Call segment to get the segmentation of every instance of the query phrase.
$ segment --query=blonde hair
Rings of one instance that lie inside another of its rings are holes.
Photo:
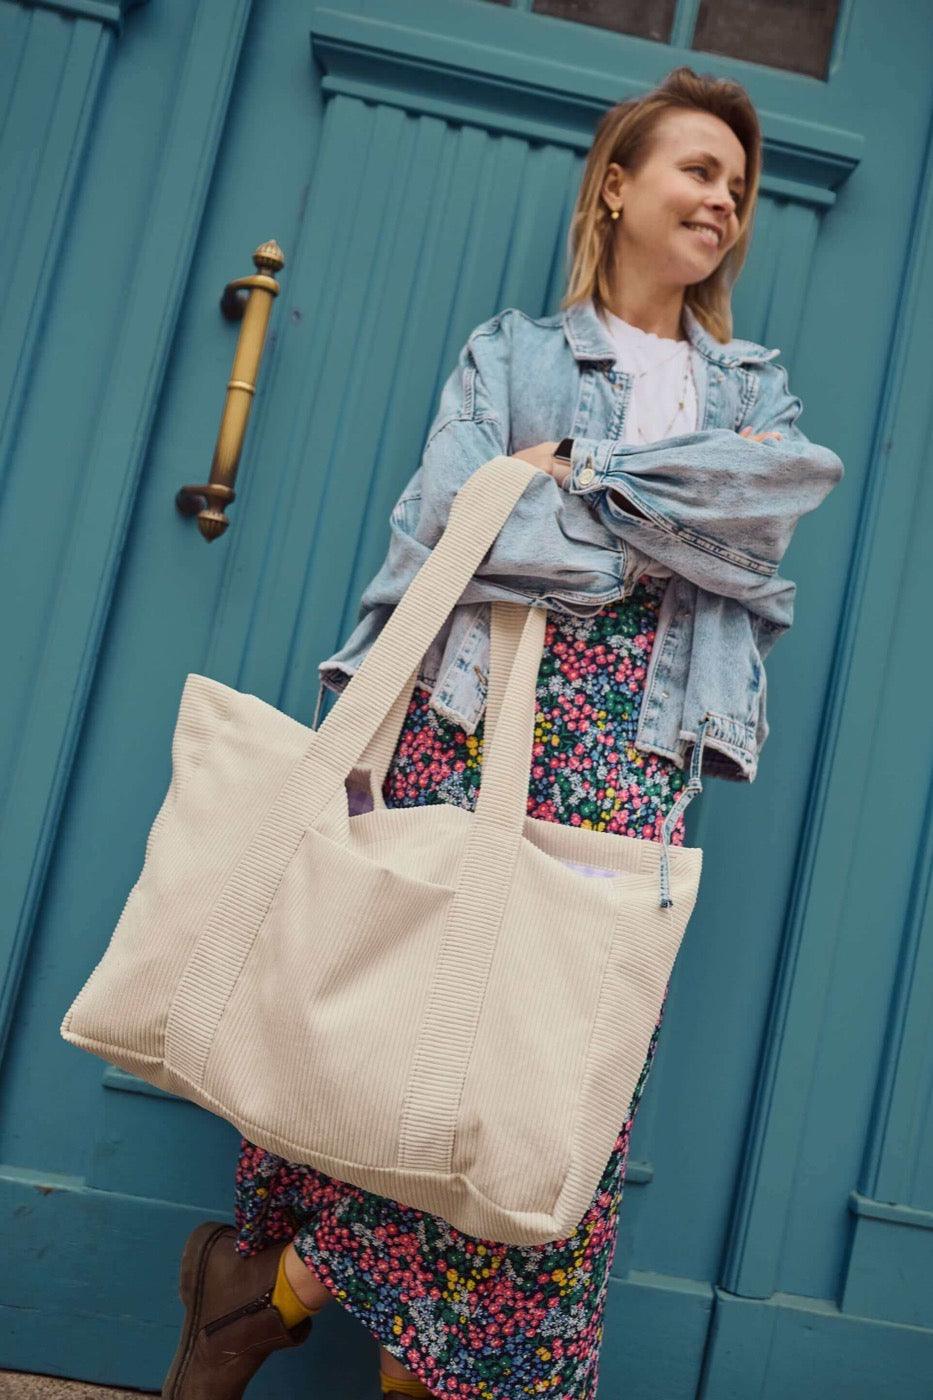
[[[672,70],[658,86],[642,96],[618,103],[601,116],[587,158],[568,234],[569,272],[562,310],[589,297],[604,305],[611,299],[614,225],[601,193],[607,167],[614,161],[630,172],[637,172],[651,155],[658,120],[668,111],[690,109],[711,113],[726,122],[741,143],[746,154],[746,187],[739,212],[739,237],[714,271],[705,280],[685,288],[685,300],[706,330],[721,344],[733,338],[731,293],[746,258],[757,202],[761,168],[761,135],[757,114],[745,88],[735,81],[698,74],[686,65]]]

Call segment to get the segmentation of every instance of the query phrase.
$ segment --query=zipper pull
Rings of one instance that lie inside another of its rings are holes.
[[[221,1328],[244,1316],[260,1311],[268,1306],[272,1306],[272,1296],[273,1290],[271,1287],[262,1295],[239,1308],[208,1324],[204,1328],[205,1335],[211,1335]]]

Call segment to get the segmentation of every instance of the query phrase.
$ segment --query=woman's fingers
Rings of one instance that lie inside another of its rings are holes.
[[[740,430],[739,435],[760,442],[768,438],[780,439],[782,436],[781,432],[771,430],[757,434],[752,432],[751,427],[747,427]]]
[[[570,469],[566,463],[555,461],[553,454],[559,444],[555,441],[541,443],[526,449],[512,453],[512,455],[518,457],[550,475],[561,485],[568,474]]]
[[[543,470],[550,474],[553,461],[553,452],[558,444],[546,442],[519,451],[515,451],[511,455],[518,457]]]

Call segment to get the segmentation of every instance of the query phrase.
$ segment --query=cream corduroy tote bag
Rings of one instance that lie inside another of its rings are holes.
[[[174,733],[170,787],[148,835],[143,868],[102,958],[63,1019],[64,1039],[221,1116],[258,1145],[367,1190],[442,1217],[470,1236],[511,1245],[535,1245],[569,1236],[588,1208],[627,1112],[699,884],[702,851],[532,819],[526,812],[536,686],[546,619],[545,608],[494,602],[482,780],[475,813],[447,804],[387,810],[379,792],[421,660],[536,470],[518,457],[497,456],[473,473],[453,501],[447,528],[324,722],[314,731],[261,700],[198,674],[187,676]],[[371,810],[355,809],[349,794],[363,783]],[[663,857],[673,903],[658,904]]]

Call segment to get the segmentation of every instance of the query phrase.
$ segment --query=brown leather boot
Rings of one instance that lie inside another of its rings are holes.
[[[197,1227],[188,1238],[181,1261],[179,1295],[188,1310],[176,1353],[162,1388],[162,1400],[240,1400],[248,1383],[266,1357],[274,1351],[303,1344],[313,1327],[313,1317],[306,1318],[289,1330],[271,1301],[283,1244],[276,1245],[246,1259],[235,1252],[236,1230],[221,1222],[207,1222]]]

